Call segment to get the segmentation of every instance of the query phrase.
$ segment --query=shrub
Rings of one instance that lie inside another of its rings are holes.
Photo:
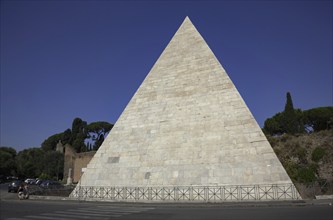
[[[285,165],[286,170],[291,179],[298,182],[305,183],[311,183],[313,182],[318,178],[316,177],[318,166],[317,164],[312,164],[309,166],[302,166],[298,164],[296,164],[290,161],[286,164]]]
[[[273,148],[274,151],[277,156],[281,155],[282,152],[280,148]]]
[[[296,151],[296,155],[302,163],[307,163],[307,159],[306,158],[307,152],[305,148],[299,147],[298,147]]]
[[[324,151],[326,150],[320,147],[317,147],[317,149],[316,147],[312,153],[311,159],[316,162],[318,162],[322,159],[326,152]]]
[[[285,166],[286,171],[292,180],[296,180],[297,182],[298,176],[298,170],[300,169],[299,165],[295,164],[291,162],[287,162],[284,166]]]
[[[266,135],[267,139],[272,147],[274,147],[278,145],[279,141],[277,137],[272,137],[274,136],[267,135],[267,137]]]
[[[40,174],[39,179],[51,179],[51,177],[47,174],[43,172],[42,174],[41,172],[41,176]]]
[[[291,135],[287,134],[283,134],[280,138],[281,143],[282,142],[286,142],[289,138],[290,140]]]
[[[316,174],[315,170],[313,170],[310,166],[309,168],[303,167],[298,170],[298,180],[301,182],[306,183],[310,183],[316,180]]]

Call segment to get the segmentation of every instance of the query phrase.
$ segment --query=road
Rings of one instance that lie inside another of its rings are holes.
[[[183,204],[125,203],[95,202],[69,201],[71,200],[60,201],[58,200],[18,200],[14,193],[10,194],[5,194],[2,190],[0,208],[0,219],[3,220],[32,220],[36,219],[53,220],[74,220],[85,219],[98,220],[105,219],[135,220],[139,219],[146,220],[160,219],[164,220],[191,219],[197,220],[201,219],[208,220],[212,219],[221,220],[235,220],[252,219],[259,220],[276,219],[293,220],[297,219],[308,220],[333,220],[333,206],[325,202],[316,204],[302,203],[295,204],[293,203],[264,203],[246,204],[242,203],[224,204]]]

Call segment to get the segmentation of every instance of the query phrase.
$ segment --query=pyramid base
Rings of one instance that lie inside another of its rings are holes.
[[[252,185],[214,186],[187,186],[165,187],[115,187],[77,186],[70,195],[71,198],[76,198],[79,200],[114,201],[129,202],[209,202],[215,203],[241,201],[248,201],[291,200],[301,200],[302,198],[293,184],[275,184],[273,185]]]

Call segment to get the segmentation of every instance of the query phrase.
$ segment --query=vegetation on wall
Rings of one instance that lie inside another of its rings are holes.
[[[322,181],[333,182],[333,174],[332,170],[333,162],[333,130],[324,130],[322,131],[310,133],[311,134],[306,133],[295,135],[286,134],[279,136],[275,136],[267,135],[268,140],[273,148],[279,159],[283,165],[291,179],[295,182],[307,184],[313,183],[315,181]]]
[[[272,117],[265,120],[263,131],[274,150],[293,182],[307,186],[317,183],[323,184],[326,186],[321,188],[321,192],[329,190],[329,184],[333,184],[333,174],[332,170],[333,166],[333,107],[319,107],[303,111],[300,109],[294,109],[291,94],[287,92],[286,99],[286,103],[284,111],[276,114]]]

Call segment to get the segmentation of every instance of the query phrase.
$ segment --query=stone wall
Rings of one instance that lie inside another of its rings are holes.
[[[74,163],[73,175],[73,182],[75,183],[79,181],[82,173],[82,169],[87,167],[88,164],[93,157],[95,155],[96,151],[92,151],[88,152],[85,152],[76,154],[76,157]]]
[[[65,151],[64,156],[64,175],[63,179],[66,180],[68,179],[69,171],[70,168],[72,170],[71,175],[72,180],[74,184],[75,183],[78,182],[81,176],[82,172],[82,168],[86,168],[88,164],[93,157],[95,155],[96,151],[85,152],[81,153],[76,153],[75,151],[70,145],[66,144],[64,147]]]

